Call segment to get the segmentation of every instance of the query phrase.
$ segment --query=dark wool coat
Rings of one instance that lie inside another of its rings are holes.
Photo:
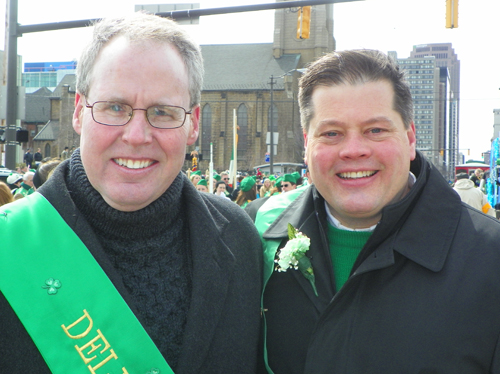
[[[240,207],[228,200],[196,191],[192,184],[186,181],[183,191],[189,225],[193,265],[192,296],[184,337],[183,345],[176,372],[177,374],[198,373],[255,373],[255,369],[260,321],[260,302],[262,263],[261,242],[252,222]],[[65,184],[64,175],[69,165],[67,161],[57,168],[55,174],[38,190],[58,211],[67,223],[77,234],[94,256],[124,299],[140,320],[130,296],[120,280],[120,276],[108,261],[98,241],[84,218],[74,205]],[[0,292],[0,373],[50,373],[49,369],[21,323],[2,294]],[[49,248],[50,243],[32,243],[42,250]],[[19,228],[19,240],[28,240],[24,235],[24,228]],[[1,248],[1,250],[15,250],[15,248]]]
[[[327,236],[327,223],[324,200],[313,186],[298,196],[263,234],[266,244],[283,239],[281,246],[286,242],[287,224],[292,224],[312,240],[308,255],[315,270],[318,298],[307,280],[297,271],[273,272],[264,292],[264,307],[268,327],[267,344],[270,366],[276,374],[343,374],[370,373],[399,374],[406,373],[473,374],[500,373],[500,222],[463,203],[437,170],[419,155],[410,168],[418,179],[409,194],[400,201],[384,208],[382,218],[354,265],[350,278],[336,294]],[[271,198],[260,210],[270,209]]]

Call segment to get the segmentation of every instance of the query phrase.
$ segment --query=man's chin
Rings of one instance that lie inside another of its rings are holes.
[[[143,188],[142,193],[135,193],[129,189],[124,191],[117,191],[117,192],[105,195],[102,195],[107,204],[113,208],[120,211],[130,212],[139,210],[147,206],[156,200],[161,195],[153,197],[153,196],[145,194]]]

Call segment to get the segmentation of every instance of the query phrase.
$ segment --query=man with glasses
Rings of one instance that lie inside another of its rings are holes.
[[[296,189],[296,181],[295,177],[291,174],[285,174],[281,182],[282,191],[283,193],[291,191]]]
[[[2,208],[0,226],[3,237],[0,252],[0,313],[2,320],[0,331],[0,365],[2,372],[59,373],[96,372],[131,373],[255,373],[260,319],[260,301],[262,257],[260,239],[251,221],[236,204],[209,194],[200,194],[181,171],[187,146],[193,144],[198,137],[203,66],[199,47],[173,21],[140,13],[123,18],[102,20],[95,25],[93,39],[78,62],[73,128],[80,136],[80,148],[59,166],[38,193]],[[21,223],[31,239],[19,247],[18,237]]]

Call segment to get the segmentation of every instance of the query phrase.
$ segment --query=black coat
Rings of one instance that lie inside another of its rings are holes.
[[[412,164],[412,171],[418,178],[410,193],[402,200],[385,208],[380,222],[355,263],[350,278],[336,294],[332,265],[326,233],[326,216],[324,200],[313,186],[307,189],[293,202],[264,234],[264,239],[286,241],[286,224],[291,223],[312,240],[308,253],[314,269],[319,297],[315,296],[309,283],[298,271],[273,272],[264,292],[264,309],[266,313],[269,362],[275,374],[327,374],[379,373],[390,374],[413,373],[447,373],[451,374],[500,373],[500,222],[464,204],[439,173],[420,156]]]
[[[257,356],[257,346],[260,323],[260,304],[262,255],[260,239],[250,219],[237,205],[229,201],[210,194],[198,193],[190,182],[185,182],[183,191],[190,231],[193,265],[192,296],[186,325],[182,350],[175,373],[254,373]],[[92,253],[124,299],[140,320],[128,291],[124,287],[117,272],[110,264],[89,225],[73,204],[65,184],[64,177],[68,160],[58,167],[55,173],[39,190],[51,203]],[[0,292],[0,373],[32,373],[41,374],[50,373],[43,359],[21,323],[2,294]],[[50,243],[33,243],[49,253]],[[15,250],[15,248],[0,248],[2,250]]]
[[[26,164],[27,165],[31,165],[33,161],[33,154],[32,154],[28,152],[26,152],[24,156],[23,160]]]

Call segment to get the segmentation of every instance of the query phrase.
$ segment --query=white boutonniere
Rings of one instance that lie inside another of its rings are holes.
[[[292,266],[295,270],[299,270],[310,283],[316,296],[318,296],[317,290],[315,284],[315,279],[313,269],[310,260],[305,254],[309,249],[310,245],[310,239],[305,235],[300,232],[290,224],[288,224],[288,233],[289,239],[284,248],[280,249],[277,254],[277,259],[274,260],[277,265],[275,271],[284,272],[288,270]]]

